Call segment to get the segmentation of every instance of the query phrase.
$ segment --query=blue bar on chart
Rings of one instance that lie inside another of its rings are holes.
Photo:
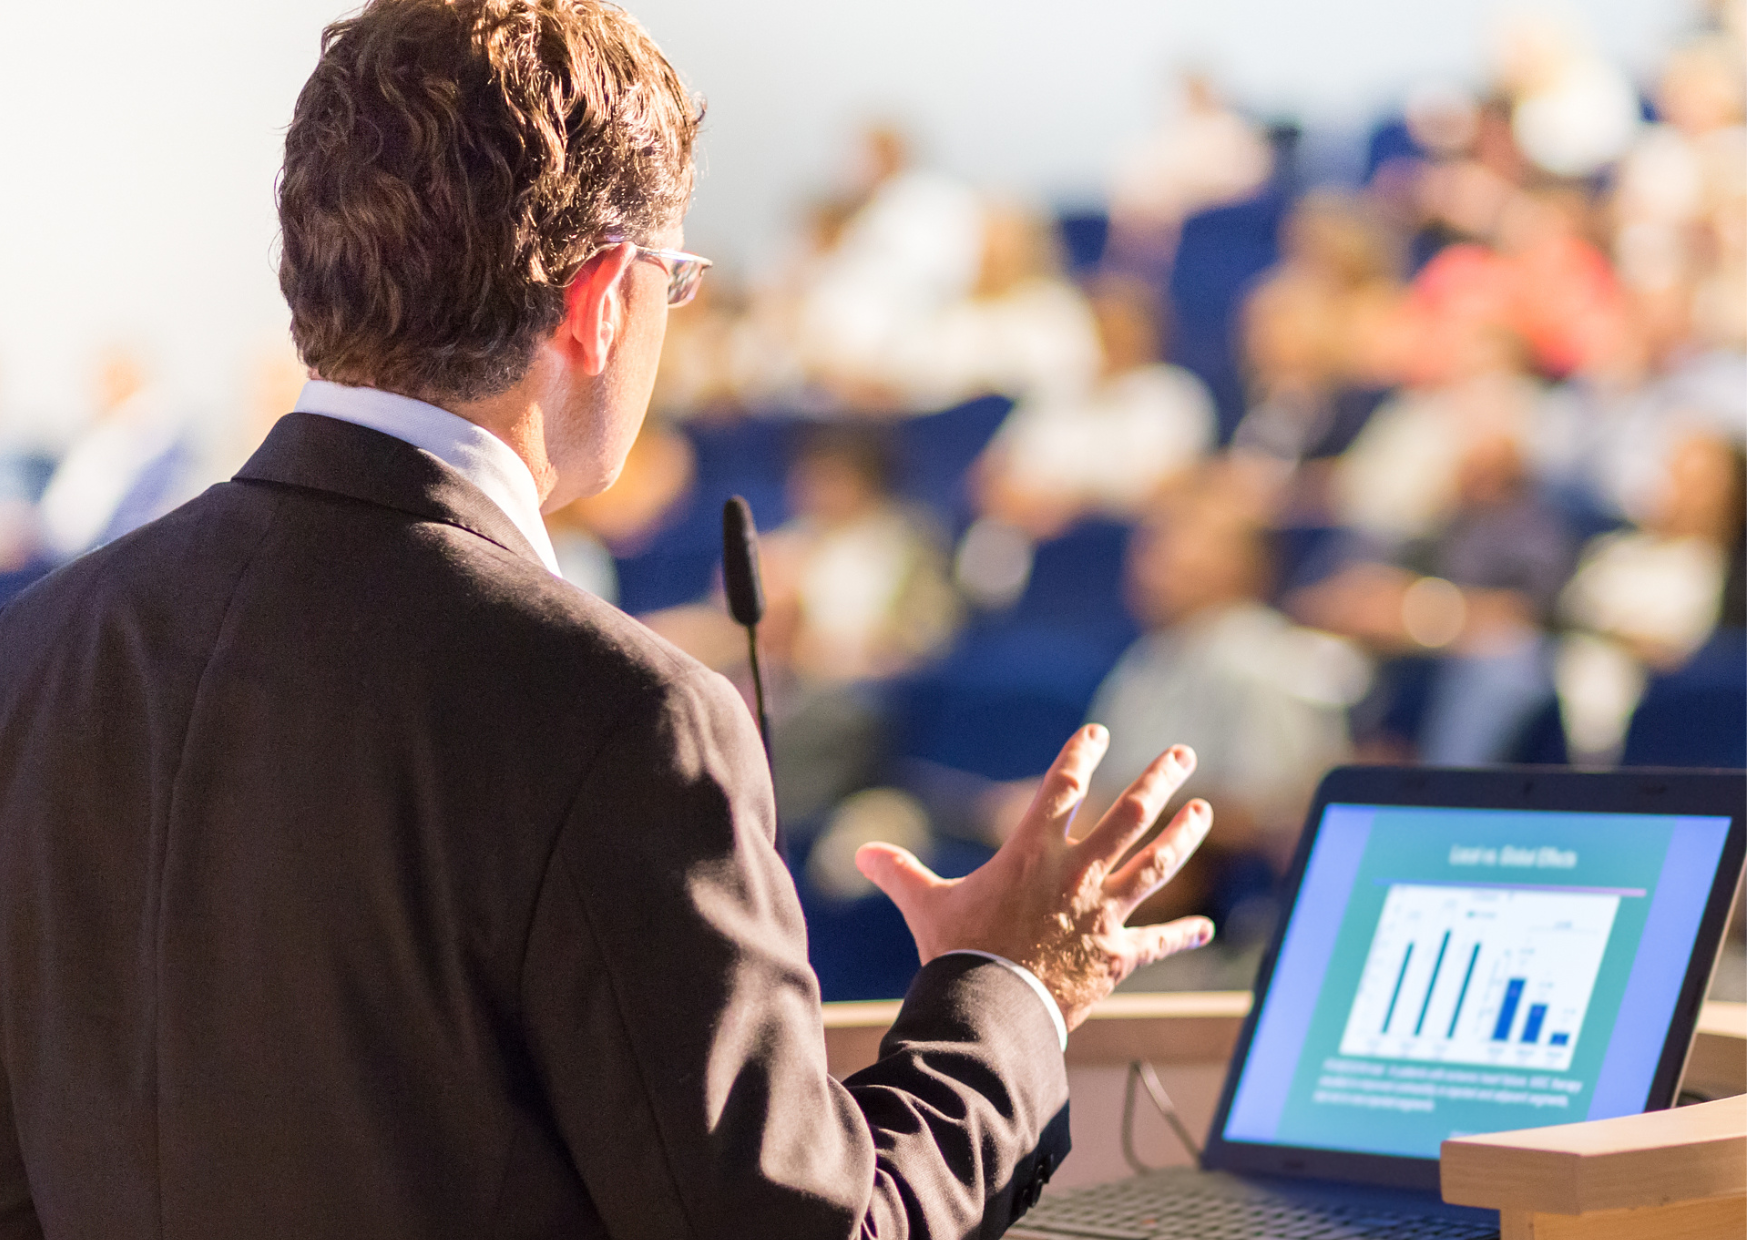
[[[1521,1041],[1526,1044],[1533,1044],[1538,1041],[1548,1007],[1544,1004],[1534,1004],[1529,1009],[1522,1034]]]
[[[1414,1036],[1419,1037],[1422,1031],[1451,937],[1451,930],[1445,930],[1434,964],[1432,972],[1414,1029]]]
[[[1516,1012],[1525,984],[1525,979],[1515,978],[1509,980],[1498,1018],[1492,1036],[1493,1041],[1508,1041]]]
[[[1401,967],[1399,971],[1382,1027],[1381,1032],[1388,1033],[1389,1028],[1412,956],[1414,946],[1411,940],[1405,952]]]
[[[1549,1038],[1549,1046],[1564,1046],[1568,1044],[1569,1040],[1569,1034],[1564,1032],[1551,1034]]]
[[[1459,1019],[1470,983],[1475,969],[1481,944],[1477,941],[1472,950],[1449,1025],[1447,1038],[1455,1038]]]

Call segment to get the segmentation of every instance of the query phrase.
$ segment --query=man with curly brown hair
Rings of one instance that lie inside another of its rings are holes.
[[[1065,1031],[1135,965],[1207,937],[1206,922],[1128,929],[1122,920],[1177,867],[1208,827],[1207,807],[1192,802],[1153,843],[1134,849],[1194,760],[1181,748],[1161,757],[1087,836],[1071,842],[1066,829],[1106,741],[1098,728],[1072,738],[1022,828],[988,866],[964,880],[941,881],[900,850],[871,845],[859,862],[905,911],[925,963],[876,1065],[840,1083],[830,1077],[798,900],[773,844],[772,796],[756,731],[731,686],[620,613],[557,578],[540,513],[611,484],[643,419],[669,307],[688,300],[706,263],[680,249],[698,110],[644,31],[602,0],[377,0],[329,30],[286,137],[281,278],[299,351],[317,377],[234,480],[50,576],[0,615],[0,1237],[772,1237],[997,1235],[1027,1207],[1067,1149]]]

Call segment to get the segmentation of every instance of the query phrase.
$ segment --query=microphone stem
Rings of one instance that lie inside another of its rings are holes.
[[[749,661],[754,686],[757,720],[768,763],[774,773],[770,726],[756,640],[756,625],[747,625]],[[779,817],[774,822],[774,847],[786,866],[790,863],[785,834]]]
[[[755,695],[756,713],[761,737],[769,762],[772,758],[770,726],[759,660],[755,626],[747,625],[746,629],[748,640],[749,660]]]

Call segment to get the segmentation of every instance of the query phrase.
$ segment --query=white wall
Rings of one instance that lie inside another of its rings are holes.
[[[934,161],[988,185],[1068,200],[1094,197],[1114,150],[1147,126],[1169,67],[1195,62],[1215,69],[1246,104],[1264,112],[1295,112],[1315,122],[1354,123],[1426,74],[1478,78],[1496,0],[882,0],[629,0],[691,83],[710,99],[700,190],[690,229],[693,246],[750,265],[774,252],[798,195],[828,185],[839,170],[842,134],[870,113],[909,119],[925,137]],[[84,407],[93,355],[112,341],[141,346],[170,388],[214,410],[237,403],[250,357],[283,340],[285,315],[274,280],[272,186],[284,123],[337,1],[88,0],[78,5],[17,6],[0,41],[0,427],[54,427]],[[1572,0],[1610,50],[1637,69],[1649,66],[1698,0]]]

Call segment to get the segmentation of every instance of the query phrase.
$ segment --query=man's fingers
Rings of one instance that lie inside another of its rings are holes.
[[[1160,835],[1126,862],[1106,880],[1105,889],[1108,896],[1117,903],[1125,917],[1144,899],[1174,876],[1206,836],[1212,823],[1212,810],[1206,801],[1197,798],[1184,806]]]
[[[1031,832],[1047,831],[1058,837],[1065,836],[1076,809],[1087,794],[1092,774],[1108,749],[1109,733],[1101,725],[1091,724],[1080,729],[1069,738],[1042,781],[1037,793],[1020,826],[1015,832],[1015,837]]]
[[[895,903],[908,920],[919,899],[936,889],[953,885],[948,880],[942,879],[907,849],[887,843],[871,843],[860,846],[854,858],[858,870]]]
[[[1195,754],[1188,746],[1177,745],[1158,756],[1112,806],[1097,826],[1079,845],[1084,853],[1113,865],[1144,835],[1195,768]]]
[[[1136,968],[1180,952],[1203,946],[1213,939],[1215,931],[1213,923],[1205,917],[1193,916],[1160,925],[1128,928],[1124,931],[1137,953]]]

